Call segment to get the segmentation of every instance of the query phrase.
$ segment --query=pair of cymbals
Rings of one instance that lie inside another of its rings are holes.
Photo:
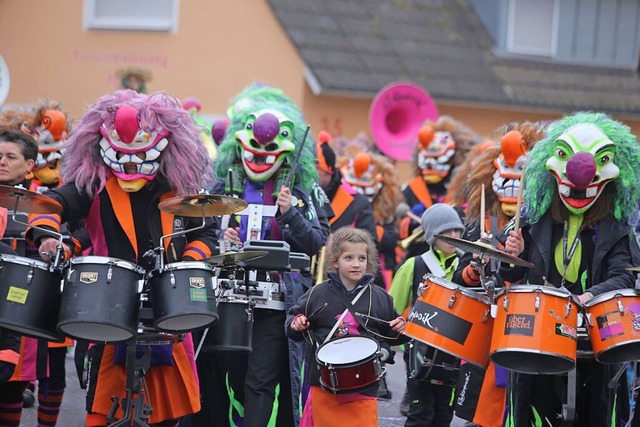
[[[530,268],[534,266],[532,263],[497,249],[489,244],[481,241],[473,242],[462,239],[444,235],[436,234],[434,237],[440,240],[464,251],[483,257],[487,257],[502,262],[517,266]]]

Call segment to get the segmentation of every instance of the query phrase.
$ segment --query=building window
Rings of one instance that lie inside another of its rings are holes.
[[[507,49],[509,53],[553,57],[556,52],[558,4],[556,0],[510,0],[508,11],[509,15],[507,33]]]
[[[179,0],[84,0],[84,28],[88,30],[98,29],[119,30],[158,31],[176,32],[178,23]]]

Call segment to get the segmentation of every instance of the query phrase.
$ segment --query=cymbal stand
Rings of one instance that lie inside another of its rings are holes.
[[[496,280],[493,275],[489,276],[486,275],[485,270],[486,263],[484,261],[484,253],[480,253],[479,259],[471,262],[475,262],[477,266],[478,272],[480,276],[480,284],[487,294],[493,304],[495,297],[495,292]]]
[[[119,427],[123,426],[144,427],[152,427],[146,422],[152,411],[151,406],[145,403],[145,392],[146,386],[144,380],[145,375],[150,366],[151,360],[151,352],[149,346],[143,346],[143,354],[140,359],[136,358],[137,347],[135,337],[128,341],[126,360],[126,370],[127,374],[126,385],[126,392],[125,396],[122,400],[123,412],[123,416],[120,420],[113,422],[115,418],[115,413],[119,406],[119,397],[112,396],[113,404],[107,416],[108,427]]]
[[[205,219],[206,219],[205,210],[206,205],[202,203],[202,223],[199,227],[192,228],[185,230],[181,230],[176,232],[161,236],[159,246],[153,250],[156,258],[155,268],[159,271],[163,269],[164,263],[164,240],[172,237],[185,235],[185,234],[205,228],[206,224]]]

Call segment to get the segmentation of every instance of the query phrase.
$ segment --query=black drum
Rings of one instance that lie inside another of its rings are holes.
[[[145,271],[135,264],[115,258],[96,256],[85,256],[71,259],[63,277],[62,299],[58,326],[60,330],[70,337],[95,342],[119,342],[132,338],[137,332],[140,298]]]
[[[231,298],[221,298],[218,304],[218,312],[220,319],[214,325],[210,326],[203,343],[202,351],[207,352],[223,352],[227,351],[252,352],[253,311],[254,303],[250,301]]]
[[[211,265],[201,262],[180,262],[165,265],[161,270],[155,270],[149,273],[148,280],[148,287],[151,304],[154,315],[155,328],[161,331],[176,332],[186,332],[206,326],[218,319],[214,292],[215,270]]]
[[[53,341],[64,341],[64,336],[56,329],[61,298],[60,290],[62,278],[61,272],[50,272],[49,265],[41,261],[12,255],[2,254],[0,258],[0,326],[13,330],[26,335]]]
[[[460,359],[426,344],[416,340],[412,340],[409,344],[409,376],[416,379],[433,383],[433,384],[455,386],[458,380],[460,369]]]
[[[159,331],[155,329],[154,324],[153,311],[151,307],[151,304],[146,293],[141,293],[141,306],[139,316],[139,321],[136,339],[136,344],[149,345],[161,345],[174,344],[184,340],[184,334]]]

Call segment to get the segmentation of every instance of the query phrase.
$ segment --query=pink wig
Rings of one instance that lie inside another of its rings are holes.
[[[180,195],[197,193],[200,189],[209,187],[212,180],[212,167],[206,149],[200,142],[198,134],[199,128],[177,99],[165,93],[159,92],[148,96],[131,90],[119,90],[98,99],[88,110],[70,134],[65,147],[61,172],[65,182],[74,182],[79,190],[91,195],[102,190],[107,179],[113,174],[101,156],[99,143],[102,138],[100,128],[103,123],[113,123],[118,108],[125,105],[132,106],[138,110],[140,127],[147,132],[165,129],[169,131],[168,144],[160,157],[159,177]]]

